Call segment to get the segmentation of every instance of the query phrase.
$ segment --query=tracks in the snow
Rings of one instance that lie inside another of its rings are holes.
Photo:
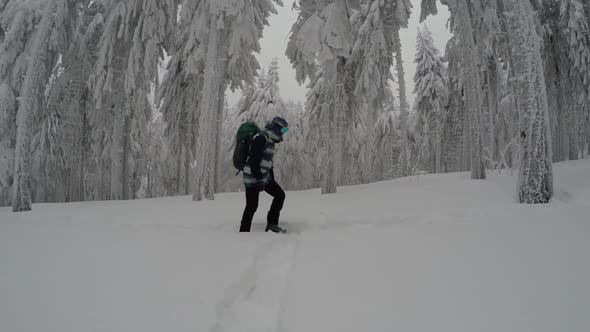
[[[290,273],[293,266],[299,242],[299,236],[289,235],[285,236],[279,236],[259,250],[251,265],[237,282],[227,292],[224,298],[217,308],[217,322],[210,332],[275,332],[281,328],[281,318],[283,307],[283,302]]]

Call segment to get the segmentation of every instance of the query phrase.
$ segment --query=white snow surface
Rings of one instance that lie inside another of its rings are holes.
[[[263,198],[251,234],[236,233],[244,202],[243,194],[221,194],[216,201],[196,203],[185,197],[132,201],[37,204],[31,213],[12,214],[9,208],[0,209],[0,332],[155,331],[198,331],[230,332],[239,331],[323,332],[370,331],[463,332],[588,332],[590,327],[590,160],[555,164],[556,196],[550,204],[538,207],[516,204],[514,175],[491,173],[487,181],[471,181],[467,173],[413,177],[368,185],[340,188],[337,194],[322,197],[317,190],[288,193],[281,224],[291,231],[287,236],[264,233],[264,219],[270,200]]]

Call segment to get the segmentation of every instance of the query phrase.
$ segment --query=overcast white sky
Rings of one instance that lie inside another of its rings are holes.
[[[306,85],[299,86],[295,79],[295,74],[285,54],[290,29],[297,18],[297,12],[292,10],[293,0],[284,0],[284,7],[278,7],[278,15],[274,15],[269,19],[270,26],[265,28],[263,38],[261,42],[261,54],[257,56],[261,66],[266,68],[275,57],[279,59],[280,73],[280,80],[279,85],[281,94],[284,100],[305,101]],[[412,0],[414,7],[408,29],[401,30],[401,37],[408,90],[412,103],[413,78],[415,71],[414,59],[416,35],[419,23],[420,0]],[[436,45],[443,54],[446,43],[451,36],[450,32],[445,28],[449,15],[446,6],[438,5],[439,12],[436,17],[431,17],[424,23],[428,25],[433,34]],[[236,104],[241,96],[240,92],[233,93],[229,92],[228,99],[230,105]]]

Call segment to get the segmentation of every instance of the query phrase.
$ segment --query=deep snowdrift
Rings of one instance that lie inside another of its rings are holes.
[[[491,174],[488,181],[471,181],[465,173],[414,177],[363,186],[343,188],[336,195],[320,196],[318,191],[289,192],[282,222],[291,232],[290,236],[263,233],[265,210],[271,201],[262,201],[253,234],[236,234],[243,203],[242,194],[223,194],[214,202],[193,203],[186,197],[120,202],[93,202],[66,204],[37,204],[31,213],[15,214],[0,208],[0,331],[78,332],[83,331],[284,331],[295,332],[392,331],[455,332],[590,331],[590,314],[590,160],[555,165],[556,195],[552,203],[541,207],[515,204],[515,179],[507,174]]]

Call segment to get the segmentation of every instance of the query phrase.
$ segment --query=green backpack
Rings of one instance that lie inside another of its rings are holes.
[[[233,158],[233,164],[236,169],[238,169],[238,173],[243,170],[248,158],[249,154],[250,144],[252,139],[260,130],[258,126],[253,122],[248,121],[240,125],[237,132],[236,137],[236,144],[234,149]]]

